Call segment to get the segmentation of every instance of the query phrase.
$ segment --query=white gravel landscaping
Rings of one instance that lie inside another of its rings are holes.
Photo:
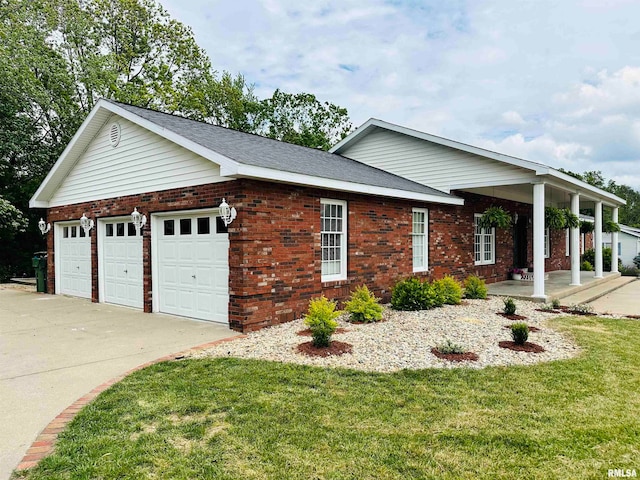
[[[245,338],[232,341],[192,354],[191,357],[226,356],[267,360],[328,367],[340,367],[379,372],[392,372],[405,369],[444,368],[482,368],[488,366],[525,365],[574,357],[581,351],[570,339],[547,326],[545,320],[562,315],[537,311],[541,304],[516,299],[517,314],[525,316],[527,325],[540,328],[540,332],[530,332],[528,341],[542,346],[546,351],[539,353],[518,352],[498,347],[498,341],[511,340],[510,330],[503,327],[515,322],[496,314],[503,311],[503,300],[499,297],[491,297],[487,300],[464,300],[462,305],[444,307],[418,312],[401,312],[385,307],[384,322],[357,325],[348,323],[346,313],[338,319],[340,327],[346,328],[348,332],[333,335],[333,339],[353,345],[352,353],[324,358],[307,356],[296,351],[298,344],[312,340],[296,333],[306,329],[302,319],[251,333]],[[477,354],[479,359],[473,362],[452,362],[437,358],[430,350],[448,339]]]

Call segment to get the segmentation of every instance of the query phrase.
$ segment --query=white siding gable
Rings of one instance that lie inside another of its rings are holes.
[[[105,124],[88,146],[52,197],[50,203],[51,207],[121,196],[226,181],[230,180],[220,176],[220,166],[121,117],[113,116]],[[111,126],[115,121],[121,126],[121,136],[119,144],[114,148],[111,144],[109,136]]]
[[[529,170],[484,157],[395,132],[377,128],[351,145],[347,144],[340,153],[345,156],[446,192],[458,188],[471,188],[489,183],[500,185],[530,182],[535,174]]]

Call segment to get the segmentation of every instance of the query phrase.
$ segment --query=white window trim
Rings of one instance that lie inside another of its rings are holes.
[[[338,281],[347,279],[347,242],[348,226],[347,221],[348,217],[347,202],[344,200],[329,199],[321,198],[320,203],[323,205],[330,204],[341,205],[343,214],[343,230],[341,235],[340,248],[341,252],[340,267],[340,273],[331,275],[321,275],[321,282],[327,282]],[[322,234],[323,232],[321,224],[321,252],[322,250]],[[322,262],[322,256],[321,258],[321,264]]]
[[[478,261],[475,260],[475,246],[476,224],[476,219],[482,217],[482,214],[474,214],[473,232],[474,238],[473,242],[474,248],[474,265],[492,265],[496,263],[496,238],[495,227],[491,227],[490,229],[483,228],[481,233],[482,239],[480,243],[480,260]],[[488,235],[492,236],[491,237],[491,260],[484,260],[485,255],[484,244],[485,246],[484,237]],[[486,233],[488,229],[491,233]]]
[[[565,256],[570,256],[570,228],[567,228],[566,231],[566,236],[565,241],[566,251]]]
[[[545,245],[544,258],[550,258],[550,229],[547,227],[544,234],[545,238]]]
[[[413,262],[413,250],[415,245],[413,239],[414,241],[415,236],[420,235],[424,236],[424,245],[423,250],[424,266],[417,266],[413,263],[413,272],[423,272],[428,271],[429,265],[428,247],[429,235],[429,214],[428,209],[424,208],[412,208],[412,244],[412,264]],[[413,230],[413,213],[424,213],[424,234],[416,234]]]

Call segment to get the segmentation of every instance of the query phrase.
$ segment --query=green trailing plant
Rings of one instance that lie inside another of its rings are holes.
[[[456,279],[446,274],[442,279],[436,280],[432,283],[432,287],[442,299],[444,304],[457,305],[461,303],[463,292],[462,286]]]
[[[356,288],[354,292],[353,291],[350,298],[345,304],[345,309],[350,315],[351,321],[368,323],[380,321],[382,318],[383,307],[379,303],[380,299],[375,297],[365,284]]]
[[[608,233],[619,232],[621,231],[620,227],[618,223],[611,220],[610,220],[603,222],[603,226],[602,228],[604,232]]]
[[[585,260],[581,263],[581,267],[580,267],[582,271],[592,271],[594,270],[593,266],[589,261]]]
[[[516,312],[516,305],[513,299],[509,297],[503,300],[504,304],[504,313],[507,315],[514,315]]]
[[[585,221],[581,221],[580,224],[580,229],[581,233],[590,233],[594,231],[595,225],[594,227],[594,222]]]
[[[512,216],[500,206],[491,206],[486,209],[478,220],[478,225],[482,228],[497,228],[506,229],[511,227],[512,223]]]
[[[511,325],[511,334],[514,344],[522,345],[528,340],[529,328],[527,324],[523,322],[519,322]]]
[[[488,291],[484,280],[476,276],[472,275],[465,279],[464,284],[464,290],[465,298],[472,299],[486,299]]]
[[[576,228],[580,227],[581,221],[580,223],[579,217],[571,212],[571,210],[564,208],[566,209],[562,209],[563,215],[564,213],[565,224],[565,228]]]
[[[335,319],[339,316],[340,312],[335,312],[336,306],[335,302],[329,301],[326,297],[322,296],[321,297],[310,300],[308,312],[305,317],[304,321],[311,331],[312,337],[312,342],[315,347],[328,347],[331,341],[331,337],[338,325]]]
[[[436,345],[436,350],[443,354],[463,354],[467,352],[462,346],[452,342],[449,338],[444,343]]]
[[[560,301],[558,298],[553,298],[551,302],[552,307],[555,309],[557,309],[561,306]]]
[[[545,226],[552,230],[560,230],[566,228],[566,219],[565,212],[561,209],[554,207],[545,207]]]

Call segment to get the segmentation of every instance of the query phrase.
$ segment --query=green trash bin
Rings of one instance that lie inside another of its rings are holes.
[[[47,264],[47,252],[36,252],[32,260],[32,265],[35,270],[37,292],[46,293]]]

